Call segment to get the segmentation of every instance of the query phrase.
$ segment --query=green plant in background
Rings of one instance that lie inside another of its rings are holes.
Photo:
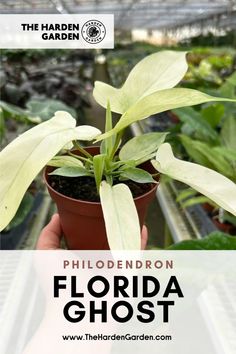
[[[26,104],[27,112],[31,115],[37,117],[38,117],[43,121],[50,119],[56,111],[65,111],[69,113],[74,117],[77,117],[76,110],[59,100],[53,99],[39,99],[31,98]]]
[[[236,180],[236,168],[235,164],[236,158],[236,151],[232,148],[225,147],[224,145],[212,146],[211,145],[198,140],[194,140],[187,136],[182,133],[179,137],[182,145],[183,145],[191,159],[196,162],[204,166],[214,169],[219,172],[223,174],[235,182]]]
[[[233,70],[234,62],[235,50],[231,48],[211,48],[193,47],[192,52],[189,56],[189,70],[184,78],[184,84],[187,84],[188,87],[217,88],[221,86],[224,81],[224,77],[228,76]]]
[[[0,218],[1,222],[0,229],[4,228],[10,221],[14,215],[29,184],[46,164],[57,167],[52,173],[68,177],[91,176],[95,179],[102,206],[108,240],[111,249],[140,249],[140,230],[137,212],[131,193],[127,185],[121,182],[129,179],[141,183],[151,183],[155,182],[152,175],[139,168],[139,164],[148,160],[152,159],[152,163],[157,172],[171,177],[187,184],[206,196],[236,216],[236,186],[231,180],[213,170],[190,162],[182,161],[174,157],[170,144],[164,142],[167,133],[149,133],[129,140],[124,146],[120,148],[124,131],[130,124],[143,119],[153,114],[180,107],[215,101],[230,101],[230,99],[209,96],[196,90],[180,88],[174,88],[187,72],[186,53],[182,52],[165,51],[150,55],[141,61],[133,68],[123,86],[119,90],[102,82],[96,82],[93,94],[97,102],[107,109],[105,133],[101,135],[97,128],[86,126],[76,127],[76,122],[68,112],[56,112],[54,117],[29,130],[10,143],[0,154],[0,163],[2,168],[0,174]],[[99,155],[91,156],[81,145],[79,141],[95,139],[101,143]],[[113,127],[111,111],[121,114],[118,123]],[[81,152],[82,156],[73,155],[73,150],[68,150],[70,143]],[[60,151],[66,146],[68,155],[61,155]],[[116,178],[118,184],[112,184]]]
[[[176,199],[176,203],[177,201],[181,206],[184,209],[192,206],[200,204],[204,204],[206,203],[212,207],[212,211],[211,212],[214,219],[219,219],[217,220],[221,223],[225,223],[227,222],[231,224],[236,227],[236,217],[228,212],[221,208],[215,203],[210,199],[203,195],[199,195],[199,193],[195,190],[191,188],[187,188],[180,191]]]
[[[210,89],[220,87],[224,81],[223,77],[230,75],[233,69],[235,50],[231,48],[193,47],[189,48],[189,44],[186,48],[190,53],[188,57],[189,68],[183,79],[182,83],[185,87]],[[135,64],[145,56],[162,49],[161,48],[147,43],[136,43],[134,44],[124,45],[120,48],[109,52],[107,57],[109,74],[114,85],[118,86],[122,84],[130,70]],[[224,95],[223,96],[228,97],[228,95]]]
[[[188,240],[177,243],[167,248],[169,250],[235,250],[236,248],[236,239],[234,236],[230,236],[222,232],[213,232],[200,240]]]
[[[189,107],[181,108],[173,111],[179,118],[181,122],[179,138],[181,143],[190,159],[191,160],[204,166],[215,170],[231,179],[234,183],[236,181],[236,115],[235,106],[230,103],[223,105],[218,103],[211,105],[203,105],[199,111]],[[211,201],[205,197],[197,195],[196,191],[190,190],[185,190],[180,193],[177,200],[185,208],[197,204],[207,202],[211,204]],[[235,91],[236,87],[236,72],[227,78],[218,93],[226,94],[230,97],[235,99],[236,95]],[[218,208],[218,217],[221,222],[229,221],[234,225],[236,222],[236,218],[228,213],[220,209],[214,204],[215,212]]]
[[[236,106],[229,102],[224,105],[219,103],[211,105],[203,105],[200,110],[197,111],[190,107],[181,108],[173,111],[179,118],[181,122],[180,131],[181,142],[184,146],[190,157],[199,163],[208,165],[213,168],[215,159],[215,166],[216,170],[220,169],[219,163],[222,163],[224,167],[225,165],[222,158],[229,160],[233,165],[235,158],[235,154],[236,144],[235,140],[236,128]],[[236,73],[235,73],[229,77],[219,91],[214,94],[226,94],[233,99],[236,99]],[[232,175],[232,168],[227,164],[227,169]],[[219,156],[220,161],[217,160],[217,153]]]
[[[197,82],[201,85],[203,86],[207,86],[212,85],[219,86],[222,84],[222,80],[219,74],[214,70],[213,66],[209,61],[208,59],[203,59],[200,63],[198,67],[196,67],[192,65],[190,67],[190,71],[187,76],[186,78],[190,81]]]
[[[26,103],[26,109],[23,109],[15,105],[2,101],[0,101],[0,141],[2,142],[6,135],[7,130],[6,125],[7,120],[10,118],[17,122],[25,124],[26,126],[40,123],[43,121],[51,118],[55,111],[59,110],[63,110],[71,114],[76,118],[76,111],[62,102],[58,100],[49,99],[45,100],[31,99]]]
[[[24,110],[14,105],[7,103],[3,101],[0,101],[0,142],[2,142],[5,137],[6,131],[6,122],[9,118],[13,119],[18,122],[31,125],[32,124],[41,122],[41,120],[37,117],[32,117]]]
[[[186,208],[191,206],[199,204],[208,203],[214,208],[218,206],[214,203],[208,198],[202,195],[198,195],[200,194],[195,190],[191,188],[187,188],[180,191],[176,199],[176,202],[180,203],[180,204],[182,208]]]
[[[48,58],[49,53],[50,53],[50,57],[55,57],[59,56],[60,58],[65,52],[66,54],[66,50],[59,49],[50,49],[50,51],[47,49],[26,49],[28,50],[20,49],[14,49],[16,50],[8,49],[1,49],[1,56],[10,60],[18,62],[23,60],[24,61],[38,60],[44,58]]]

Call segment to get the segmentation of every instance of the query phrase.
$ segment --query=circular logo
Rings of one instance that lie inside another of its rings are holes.
[[[104,38],[106,34],[106,29],[104,25],[100,21],[96,20],[90,20],[85,23],[82,28],[82,35],[85,41],[89,43],[95,44],[101,42]]]

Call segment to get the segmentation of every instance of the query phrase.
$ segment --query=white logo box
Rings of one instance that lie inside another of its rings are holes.
[[[110,49],[114,48],[114,14],[54,14],[56,15],[29,14],[25,15],[21,14],[2,14],[0,17],[0,49],[41,49],[45,48],[52,49]]]

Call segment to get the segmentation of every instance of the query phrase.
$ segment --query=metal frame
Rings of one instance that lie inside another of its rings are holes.
[[[0,4],[0,13],[63,13],[114,13],[115,17],[115,28],[129,30],[133,29],[168,30],[175,29],[187,26],[193,26],[200,23],[220,28],[236,28],[235,14],[236,8],[236,0],[202,0],[197,2],[196,0],[169,0],[164,2],[160,0],[115,0],[111,1],[105,0],[3,0]]]

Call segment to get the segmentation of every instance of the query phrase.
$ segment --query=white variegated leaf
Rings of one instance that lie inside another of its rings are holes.
[[[85,139],[86,135],[90,140],[95,134],[95,130],[90,128],[82,129],[81,135],[79,127],[75,129],[76,121],[69,113],[60,111],[55,113],[54,117],[47,121],[28,130],[13,141],[4,149],[0,153],[0,230],[5,228],[14,216],[27,189],[36,176],[47,163],[69,142],[77,139],[81,136]]]
[[[135,122],[146,118],[154,114],[173,109],[181,107],[185,107],[193,105],[197,105],[203,103],[215,101],[232,101],[236,102],[236,100],[211,96],[199,91],[191,89],[183,88],[170,88],[172,89],[161,90],[144,97],[132,106],[123,114],[118,122],[114,128],[108,132],[99,136],[96,141],[102,140],[122,130],[127,127],[131,124]]]
[[[84,167],[78,166],[76,167],[61,167],[57,169],[50,173],[48,174],[51,175],[61,176],[68,177],[75,177],[88,176],[90,175],[89,171],[87,171]]]
[[[57,167],[75,167],[79,166],[82,167],[83,165],[83,163],[78,159],[74,157],[70,156],[54,156],[47,164],[48,166]]]
[[[75,130],[78,134],[77,135],[77,140],[81,140],[81,141],[85,140],[86,141],[90,141],[94,139],[99,135],[101,134],[101,131],[98,129],[94,127],[86,125],[83,125],[76,127]]]
[[[136,160],[134,161],[146,159],[145,158],[145,157],[149,157],[154,151],[156,152],[159,146],[164,142],[166,137],[168,133],[163,133],[151,132],[153,133],[148,133],[138,136],[135,137],[131,139],[120,149],[119,156],[120,160]]]
[[[111,250],[141,250],[141,242],[139,220],[135,204],[130,189],[124,184],[118,184],[114,186],[110,186],[106,181],[102,181],[100,188],[100,195],[103,213],[105,221],[108,242]]]
[[[224,176],[206,167],[189,162],[183,161],[174,157],[170,144],[164,143],[158,150],[156,156],[156,160],[152,160],[152,164],[159,172],[184,183],[195,189],[209,198],[217,204],[234,215],[236,215],[236,184]]]
[[[105,108],[109,99],[112,112],[123,113],[128,110],[131,106],[144,97],[149,95],[157,91],[175,87],[183,77],[187,71],[186,52],[168,51],[160,51],[160,52],[152,54],[146,57],[138,63],[137,63],[128,76],[123,86],[119,90],[102,82],[95,82],[95,86],[93,94],[97,102]]]

